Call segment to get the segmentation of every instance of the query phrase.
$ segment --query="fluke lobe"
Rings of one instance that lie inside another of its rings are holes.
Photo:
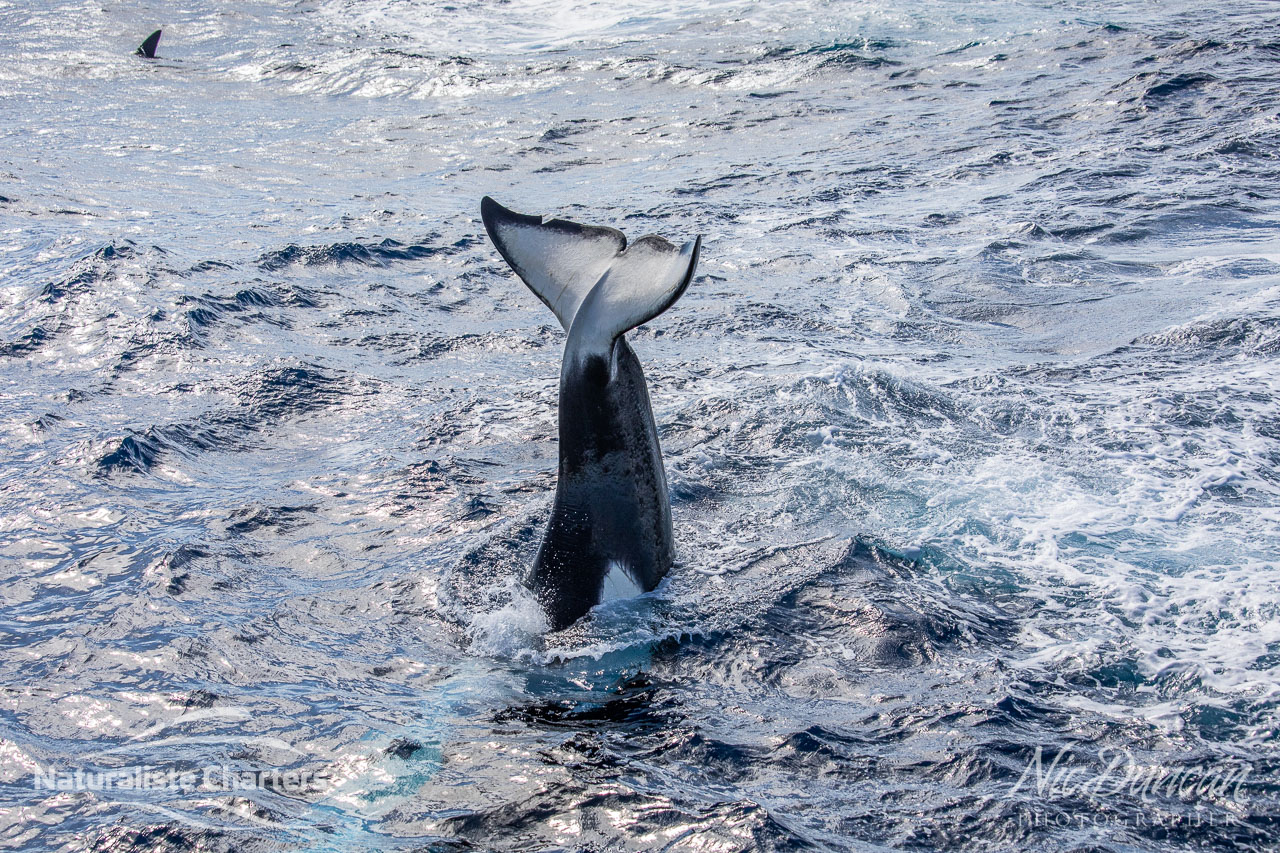
[[[555,630],[567,627],[603,600],[651,591],[671,567],[674,553],[670,505],[658,439],[641,365],[624,337],[627,331],[661,314],[676,301],[690,284],[698,258],[701,237],[679,248],[658,236],[644,236],[630,245],[619,230],[515,213],[486,196],[480,205],[484,224],[498,251],[531,290],[550,308],[568,334],[561,370],[559,394],[559,475],[552,513],[529,581]]]

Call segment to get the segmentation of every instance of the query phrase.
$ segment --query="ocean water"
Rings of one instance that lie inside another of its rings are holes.
[[[344,0],[160,3],[0,2],[0,841],[21,850],[1273,850],[1280,819],[1280,19],[1269,2],[651,2]],[[555,485],[557,380],[564,333],[486,241],[477,206],[486,193],[515,209],[705,243],[697,279],[671,311],[629,335],[647,374],[670,480],[679,564],[654,594],[598,608],[587,623],[550,634],[517,579],[532,557]],[[129,54],[158,25],[165,30],[156,61]]]

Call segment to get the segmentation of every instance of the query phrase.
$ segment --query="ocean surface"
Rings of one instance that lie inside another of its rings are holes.
[[[1274,850],[1280,823],[1280,5],[1264,2],[654,2],[363,0],[156,3],[0,1],[0,844],[19,850],[665,850]],[[704,243],[698,277],[672,310],[628,335],[645,368],[666,459],[679,563],[654,594],[601,607],[573,629],[552,634],[518,581],[535,552],[555,484],[557,383],[564,333],[484,237],[478,205],[486,193],[513,209]],[[156,61],[130,55],[155,27],[165,28]]]

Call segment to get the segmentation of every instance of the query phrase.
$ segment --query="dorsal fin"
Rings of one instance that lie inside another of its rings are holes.
[[[607,351],[618,336],[665,311],[688,288],[697,260],[701,237],[679,248],[658,236],[644,236],[628,247],[625,237],[618,230],[514,213],[487,196],[481,202],[482,217],[489,235],[503,257],[535,294],[551,308],[570,337],[574,351]]]
[[[148,36],[135,52],[135,54],[149,59],[155,58],[158,45],[162,34],[162,30],[158,29]]]

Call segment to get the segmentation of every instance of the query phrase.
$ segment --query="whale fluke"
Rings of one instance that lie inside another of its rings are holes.
[[[645,236],[629,245],[622,233],[614,229],[515,213],[486,196],[481,203],[482,220],[500,254],[533,292],[552,310],[568,334],[561,371],[559,410],[559,472],[553,509],[529,581],[555,629],[567,627],[604,599],[652,591],[673,564],[674,550],[670,505],[657,432],[641,367],[624,333],[662,313],[675,302],[691,283],[701,246],[700,237],[679,247],[657,236]]]
[[[680,297],[691,281],[700,247],[700,237],[679,247],[658,236],[646,235],[629,246],[624,235],[615,229],[515,213],[486,195],[481,202],[482,219],[490,236],[502,256],[525,283],[551,309],[567,333],[572,331],[580,313],[584,322],[575,335],[584,345],[609,347],[618,336],[663,312]]]
[[[158,29],[145,39],[135,52],[135,55],[142,56],[149,59],[155,58],[158,45],[162,34],[162,30]]]

